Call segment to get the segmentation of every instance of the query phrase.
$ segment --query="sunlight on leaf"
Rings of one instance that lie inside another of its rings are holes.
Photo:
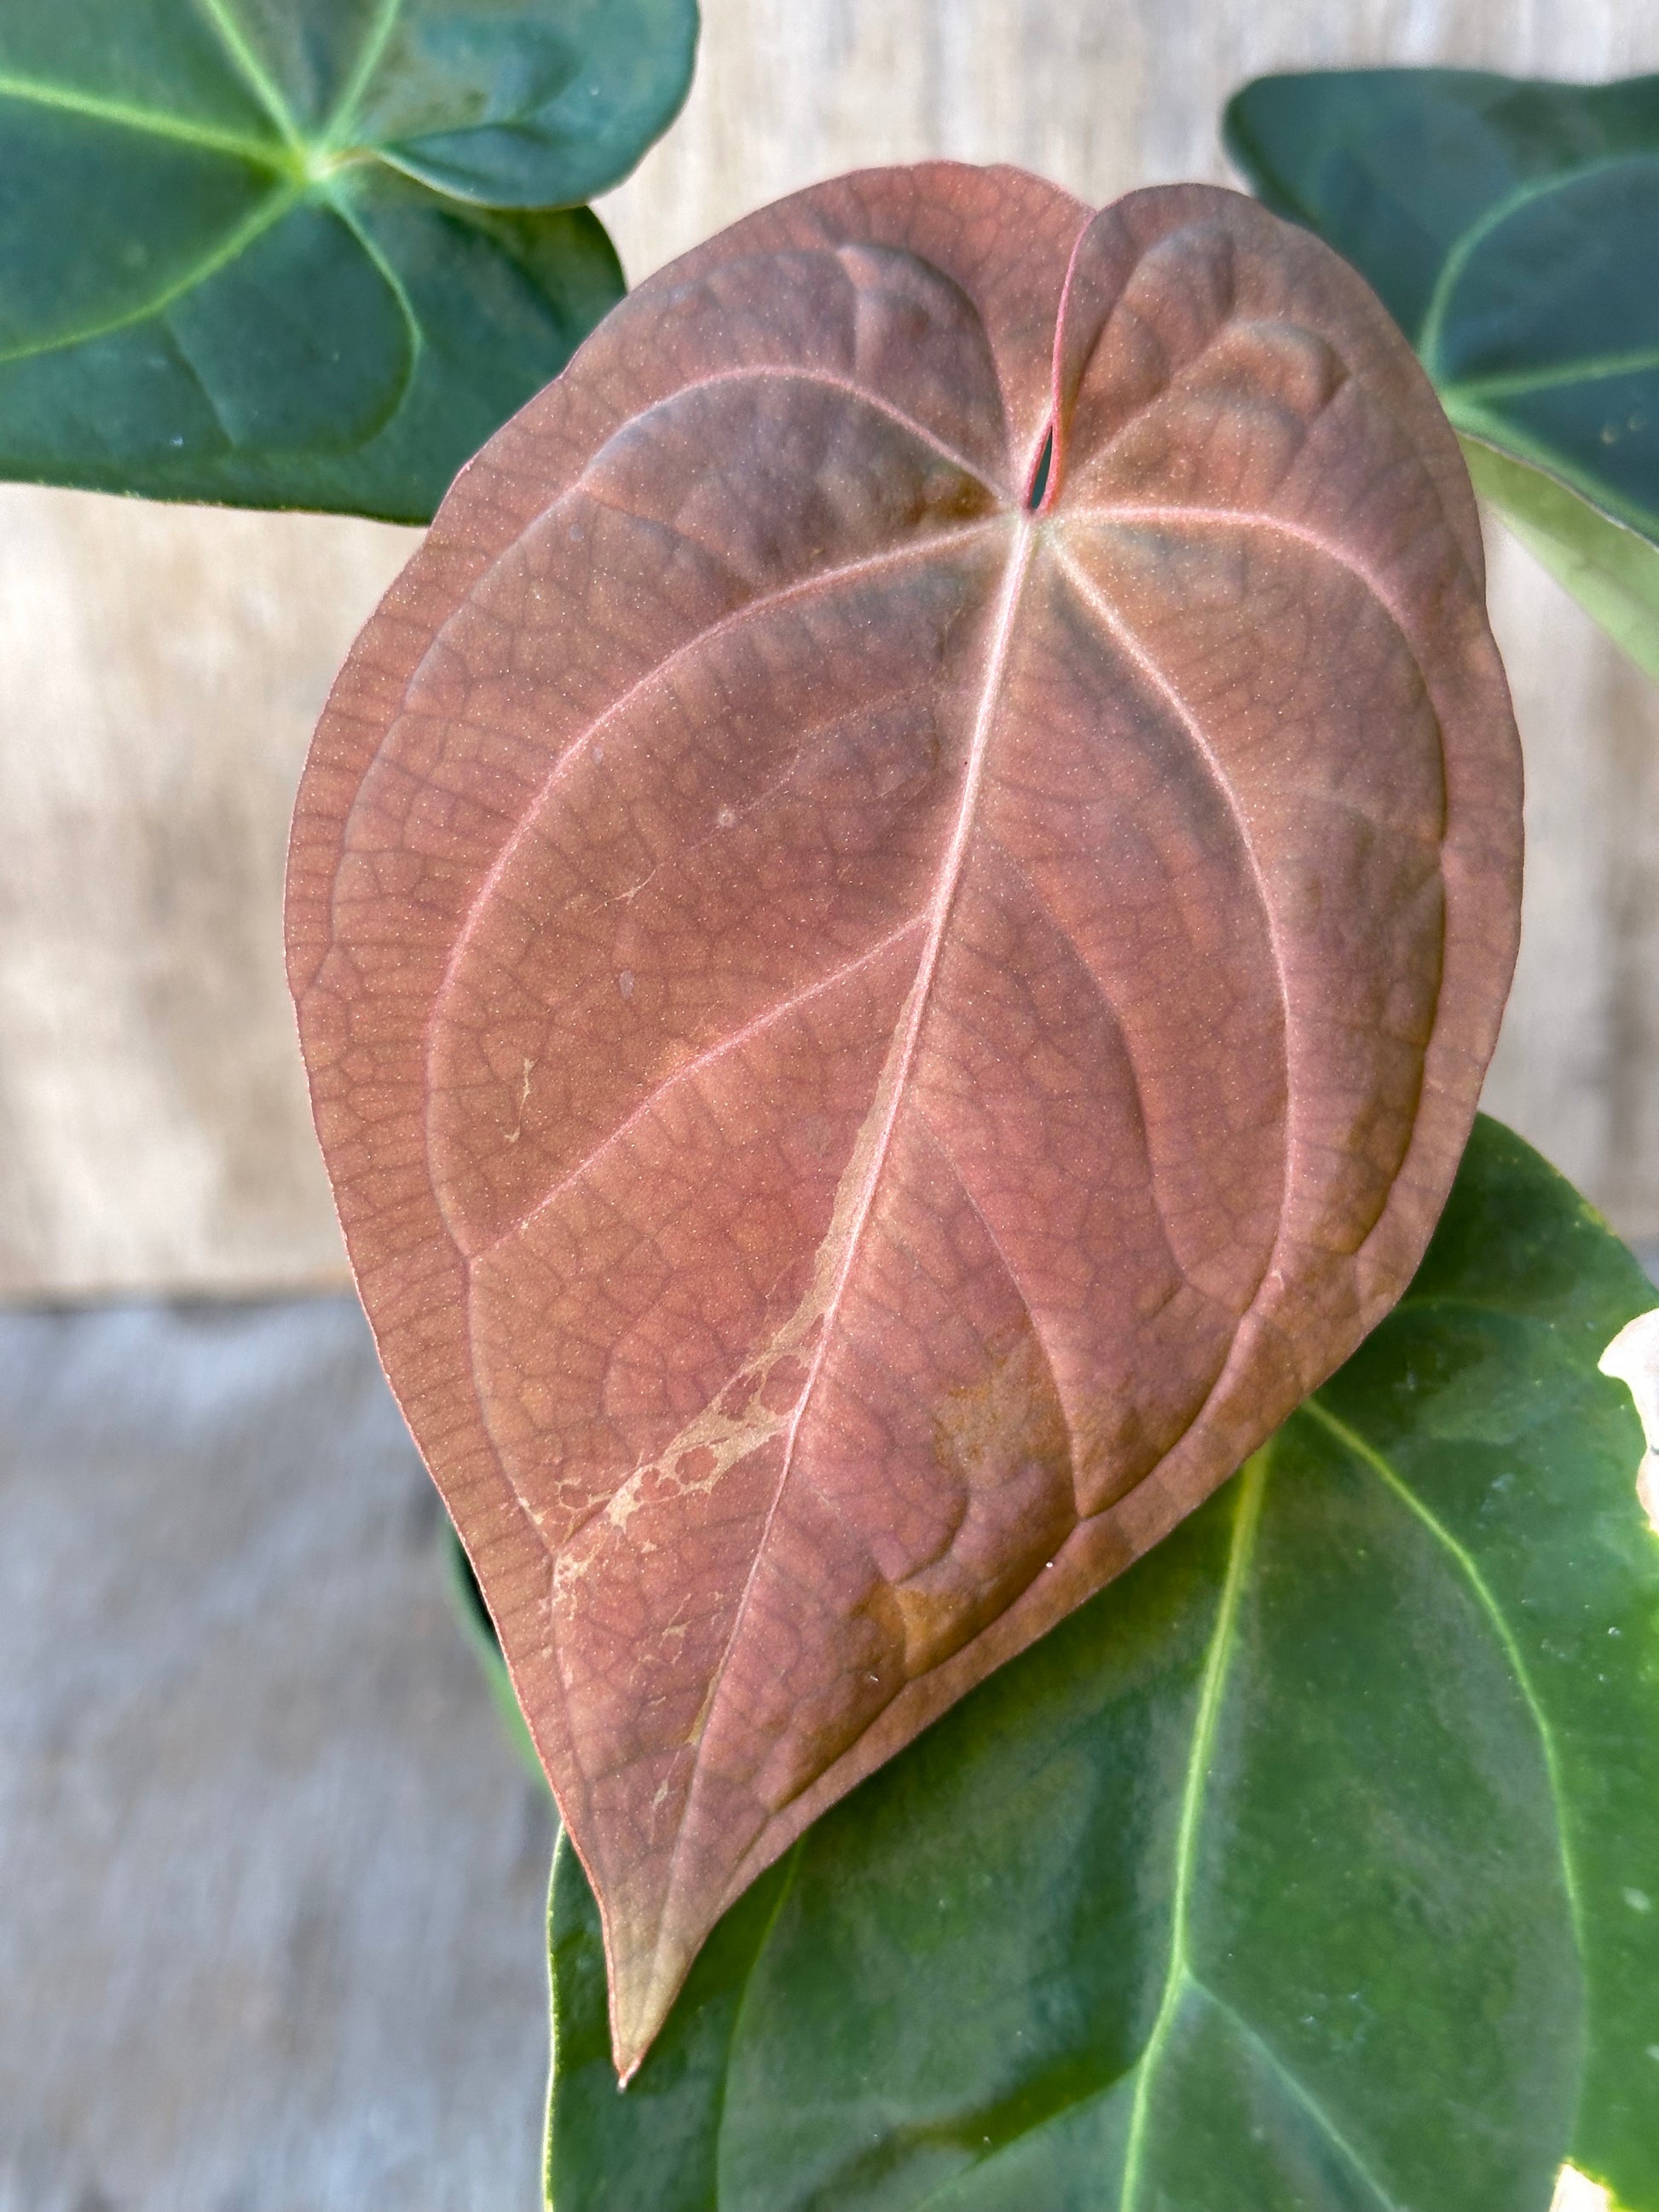
[[[1549,2212],[1618,2212],[1609,2192],[1569,2164],[1563,2165]]]
[[[1638,1495],[1656,1532],[1659,1534],[1659,1309],[1633,1319],[1609,1344],[1600,1362],[1601,1371],[1628,1384],[1644,1427],[1648,1448],[1638,1474]]]

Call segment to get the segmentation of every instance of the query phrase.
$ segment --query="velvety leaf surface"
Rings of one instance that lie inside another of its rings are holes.
[[[688,88],[696,27],[696,0],[6,0],[0,27],[0,475],[153,496],[335,508],[424,522],[463,459],[554,373],[622,292],[621,270],[601,225],[579,202],[622,177],[672,116]]]
[[[1590,87],[1442,70],[1391,70],[1273,76],[1248,84],[1228,106],[1228,149],[1269,205],[1316,230],[1366,274],[1418,349],[1454,422],[1469,442],[1476,480],[1550,568],[1647,669],[1659,676],[1659,76]]]
[[[1387,1310],[1419,1260],[1465,1139],[1513,958],[1519,830],[1515,732],[1482,606],[1478,525],[1458,452],[1413,356],[1364,285],[1328,250],[1237,196],[1193,186],[1135,195],[1099,216],[1021,173],[939,166],[843,179],[757,215],[646,284],[464,474],[425,547],[357,646],[319,733],[295,817],[289,950],[319,1129],[382,1356],[471,1553],[565,1819],[606,1908],[619,2063],[635,2064],[714,1918],[828,1803],[1160,1537],[1228,1474]]]
[[[556,2039],[549,2181],[560,2212],[1546,2212],[1564,2158],[1601,2179],[1629,2212],[1659,2203],[1659,1549],[1634,1495],[1642,1437],[1626,1391],[1596,1372],[1600,1347],[1655,1292],[1606,1228],[1518,1139],[1482,1120],[1431,1251],[1410,1292],[1361,1349],[1231,1485],[1148,1558],[968,1699],[822,1821],[721,1921],[627,2096],[611,2073],[599,1917],[574,1853],[561,1844],[551,1902]]]

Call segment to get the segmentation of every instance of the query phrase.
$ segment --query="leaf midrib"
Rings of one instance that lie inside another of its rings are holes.
[[[886,1111],[878,1131],[805,1382],[787,1431],[782,1468],[732,1626],[703,1706],[704,1729],[712,1719],[730,1657],[738,1647],[749,1603],[768,1551],[772,1528],[789,1486],[797,1445],[882,1182],[893,1137],[908,1095],[910,1073],[929,1008],[942,949],[973,838],[987,758],[1014,642],[1019,606],[1036,548],[1039,525],[1022,515],[1009,553],[956,821],[940,873],[929,931],[907,1005]],[[664,1934],[672,1919],[690,1807],[689,1793],[670,1857],[647,1998],[656,1995]]]
[[[202,12],[218,36],[222,47],[267,112],[286,144],[296,154],[303,149],[304,142],[292,112],[276,83],[262,64],[242,25],[235,17],[227,0],[198,0]]]
[[[1245,1466],[1235,1508],[1225,1578],[1206,1656],[1181,1802],[1170,1917],[1170,1950],[1159,2004],[1138,2069],[1120,2189],[1120,2212],[1133,2212],[1139,2191],[1153,2081],[1177,2013],[1183,1985],[1190,1972],[1188,1944],[1190,1899],[1204,1791],[1207,1784],[1244,1586],[1256,1541],[1273,1448],[1271,1440]]]
[[[305,195],[298,185],[276,188],[207,253],[164,285],[163,289],[102,322],[61,332],[0,352],[0,368],[86,344],[110,336],[161,314],[177,300],[197,289],[240,256],[301,203]]]
[[[265,141],[161,111],[107,99],[52,82],[0,71],[0,99],[11,99],[239,158],[280,173],[289,173],[293,165],[286,151]]]
[[[408,368],[386,416],[388,419],[403,403],[425,346],[425,334],[404,281],[345,195],[333,187],[331,175],[343,158],[319,168],[313,157],[328,152],[346,132],[400,13],[403,0],[383,0],[336,111],[314,140],[306,140],[276,85],[258,63],[224,0],[201,0],[208,19],[283,137],[282,147],[155,110],[79,93],[51,82],[0,73],[0,99],[12,98],[241,159],[284,179],[205,254],[149,297],[108,319],[0,352],[0,368],[94,342],[152,319],[218,274],[307,198],[329,208],[344,225],[392,295],[405,326],[410,348]]]
[[[1617,376],[1638,374],[1659,368],[1659,348],[1646,347],[1616,355],[1587,356],[1534,369],[1510,371],[1443,381],[1438,386],[1443,402],[1449,409],[1458,400],[1478,405],[1490,400],[1522,397],[1577,384],[1590,384]]]
[[[301,182],[316,181],[316,157],[336,155],[349,139],[362,100],[401,13],[403,0],[382,0],[340,99],[327,121],[311,137],[304,132],[279,88],[259,61],[225,0],[200,0],[203,12],[244,81],[270,118],[277,137],[272,141],[219,126],[165,109],[110,98],[52,80],[0,70],[0,97],[234,158]],[[353,149],[375,158],[385,158],[379,147]]]

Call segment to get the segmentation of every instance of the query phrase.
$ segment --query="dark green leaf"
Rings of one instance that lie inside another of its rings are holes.
[[[1493,457],[1477,480],[1535,550],[1644,666],[1659,673],[1659,76],[1593,87],[1527,82],[1463,71],[1394,70],[1274,76],[1249,83],[1229,105],[1224,128],[1230,152],[1268,205],[1316,230],[1365,273],[1413,342],[1471,453]]]
[[[538,1784],[545,1787],[545,1776],[508,1674],[499,1641],[480,1586],[453,1525],[447,1529],[445,1551],[453,1595],[464,1629],[477,1654],[492,1698],[513,1748]]]
[[[688,86],[697,25],[693,0],[8,0],[0,29],[0,475],[95,489],[260,506],[310,506],[426,520],[459,465],[562,363],[622,291],[621,270],[601,225],[580,202],[622,177],[674,114]]]
[[[556,2043],[550,2179],[564,2212],[1546,2212],[1564,2158],[1609,2182],[1629,2212],[1659,2207],[1659,1545],[1635,1498],[1643,1438],[1626,1389],[1596,1372],[1607,1339],[1655,1294],[1607,1229],[1518,1139],[1480,1121],[1436,1241],[1410,1293],[1364,1347],[1222,1493],[1114,1585],[980,1688],[822,1821],[727,1914],[633,2087],[619,2097],[611,2068],[598,1923],[579,1865],[562,1843],[551,1905]]]

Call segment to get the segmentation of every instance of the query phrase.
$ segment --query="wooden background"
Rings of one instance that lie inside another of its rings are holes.
[[[412,533],[331,518],[244,516],[0,486],[0,1297],[58,1299],[143,1289],[243,1292],[338,1281],[343,1261],[311,1136],[280,964],[279,892],[287,811],[309,728],[341,653],[413,543]],[[839,168],[934,154],[1024,163],[1098,203],[1138,184],[1188,176],[1226,180],[1216,123],[1225,94],[1249,75],[1285,67],[1442,61],[1585,78],[1659,68],[1659,9],[1622,0],[709,0],[697,82],[682,121],[603,209],[634,278],[754,205]],[[1522,969],[1487,1097],[1639,1239],[1659,1238],[1659,697],[1515,546],[1495,537],[1492,604],[1528,747],[1530,860]]]

